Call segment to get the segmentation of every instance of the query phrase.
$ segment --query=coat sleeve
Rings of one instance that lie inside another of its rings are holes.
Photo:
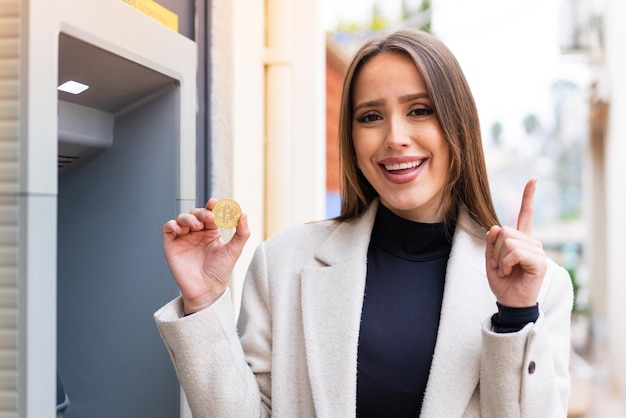
[[[246,345],[250,353],[245,353],[235,325],[231,295],[228,290],[212,306],[187,317],[183,316],[181,299],[177,298],[158,310],[154,315],[157,326],[171,358],[179,380],[185,392],[194,418],[213,417],[270,417],[270,391],[271,347],[269,313],[266,303],[265,287],[257,280],[247,279],[248,304],[258,304],[241,312],[247,317],[251,317],[259,324],[264,324],[257,333],[254,341],[248,341]],[[262,265],[255,265],[253,261],[248,275],[264,270]],[[256,260],[263,258],[255,255]]]
[[[480,376],[481,417],[566,417],[570,390],[569,365],[570,343],[570,322],[573,299],[572,284],[568,273],[561,267],[550,261],[539,300],[540,316],[536,322],[527,325],[517,333],[499,334],[491,331],[491,320],[484,321],[482,329],[482,344]]]

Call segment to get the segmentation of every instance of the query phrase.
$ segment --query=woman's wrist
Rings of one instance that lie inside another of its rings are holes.
[[[183,295],[182,299],[183,301],[183,314],[185,317],[193,314],[205,309],[209,307],[215,303],[224,293],[226,289],[219,291],[214,291],[192,299],[188,299]]]

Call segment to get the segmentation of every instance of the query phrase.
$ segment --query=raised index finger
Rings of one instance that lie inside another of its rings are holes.
[[[529,180],[524,189],[520,210],[517,223],[517,230],[531,236],[533,222],[534,210],[534,197],[537,181],[536,177]]]

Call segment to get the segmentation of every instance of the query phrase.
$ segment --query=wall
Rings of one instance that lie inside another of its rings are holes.
[[[211,178],[214,197],[233,197],[248,215],[252,235],[235,269],[231,283],[236,311],[238,307],[242,282],[253,252],[260,241],[286,227],[324,217],[325,197],[325,107],[324,36],[319,15],[319,2],[315,0],[300,1],[297,8],[290,0],[258,0],[246,2],[226,2],[214,0],[211,7],[211,123],[212,165]],[[271,71],[280,71],[283,75],[272,78],[279,83],[269,83]]]
[[[0,410],[10,413],[17,413],[18,391],[18,315],[18,271],[20,236],[19,229],[19,212],[24,199],[20,192],[19,173],[20,167],[23,163],[19,150],[19,140],[21,132],[19,121],[20,109],[24,102],[21,86],[23,82],[20,72],[21,63],[24,59],[21,45],[24,41],[20,30],[23,13],[17,0],[3,2],[0,11],[1,42],[0,51],[0,378]]]
[[[626,29],[621,18],[626,15],[626,3],[620,0],[608,0],[606,18],[606,53],[610,84],[610,104],[605,166],[606,190],[605,214],[606,218],[607,278],[607,315],[611,368],[611,372],[619,386],[622,393],[626,393],[626,330],[622,321],[626,314],[624,299],[626,295],[626,281],[624,275],[623,259],[624,239],[626,235],[626,196],[623,180],[626,174],[624,166],[624,158],[626,158],[626,124],[623,115],[626,105],[626,58],[623,53],[623,40],[626,35]]]

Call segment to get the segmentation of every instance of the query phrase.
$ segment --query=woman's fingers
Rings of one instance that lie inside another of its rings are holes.
[[[205,209],[212,210],[216,203],[217,203],[218,199],[211,197],[207,202],[205,206]]]
[[[531,237],[534,213],[534,197],[537,180],[533,178],[526,184],[523,194],[516,228],[508,227],[494,226],[486,233],[486,249],[485,253],[487,273],[491,288],[498,301],[504,305],[513,307],[518,306],[530,306],[536,303],[541,283],[547,268],[547,263],[544,250],[540,242]]]
[[[180,225],[174,220],[170,220],[163,226],[162,230],[163,234],[163,239],[167,241],[165,242],[175,239],[177,236],[185,234],[189,232],[189,228],[184,226],[184,228]]]
[[[503,246],[498,259],[498,276],[505,277],[511,274],[517,265],[527,273],[531,275],[537,274],[536,267],[543,256],[543,252],[541,248],[527,241],[510,239]]]
[[[163,229],[164,239],[174,239],[178,237],[184,236],[192,232],[203,231],[215,231],[220,229],[215,222],[215,216],[212,210],[218,199],[210,198],[204,208],[194,208],[188,213],[179,214],[175,220],[171,220],[164,224]],[[231,246],[235,253],[240,254],[242,248],[250,235],[246,214],[242,214],[240,218],[234,234],[230,241],[233,241]]]
[[[532,231],[534,212],[534,196],[536,188],[537,178],[532,178],[527,183],[524,189],[519,215],[518,214],[517,230],[522,232],[530,236]]]
[[[189,228],[190,231],[198,231],[204,229],[204,222],[196,216],[190,213],[186,214],[181,214],[176,218],[176,222],[183,228]]]
[[[510,274],[514,267],[519,264],[524,269],[532,270],[534,263],[539,261],[539,257],[544,257],[544,252],[541,243],[538,241],[513,228],[505,228],[494,226],[487,235],[487,260],[491,269],[497,269],[499,277],[503,277]]]
[[[218,228],[214,221],[215,217],[212,211],[208,209],[204,208],[197,208],[190,211],[190,214],[196,217],[199,221],[203,223],[204,229],[213,230],[219,229]]]
[[[498,268],[495,244],[499,235],[502,230],[502,227],[495,225],[487,232],[486,237],[486,256],[487,266],[493,268]]]
[[[163,233],[172,233],[178,236],[185,235],[191,231],[199,231],[203,229],[213,230],[218,229],[217,225],[214,222],[214,215],[211,210],[217,201],[215,198],[210,198],[204,208],[194,208],[188,213],[179,214],[175,220],[171,220],[166,223],[163,228]]]
[[[534,214],[534,196],[536,188],[537,178],[532,178],[527,183],[524,189],[516,229],[505,227],[493,226],[487,234],[487,248],[486,252],[487,262],[492,268],[499,268],[502,260],[504,257],[503,252],[507,246],[509,252],[516,248],[517,243],[529,242],[531,246],[535,246],[541,249],[541,244],[530,237],[532,230]],[[514,258],[512,255],[509,259]]]
[[[243,213],[240,218],[234,234],[228,243],[229,249],[231,253],[234,258],[238,258],[240,256],[244,246],[250,236],[250,232],[247,220],[248,220],[247,214]]]

